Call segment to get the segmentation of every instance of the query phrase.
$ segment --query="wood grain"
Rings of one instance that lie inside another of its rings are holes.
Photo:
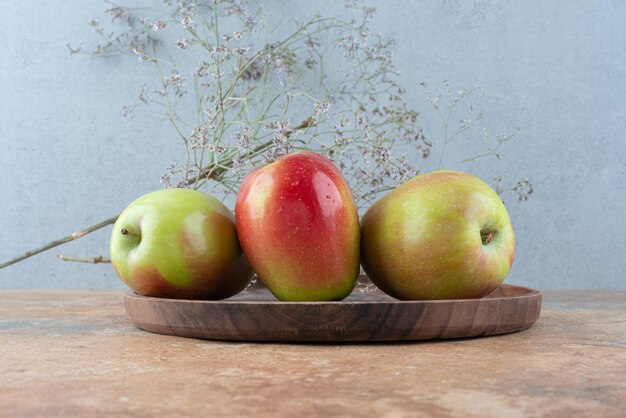
[[[540,291],[518,286],[504,285],[491,294],[481,299],[423,301],[400,301],[392,298],[379,291],[371,293],[362,293],[356,290],[344,301],[322,302],[279,302],[266,289],[258,288],[245,291],[225,301],[208,301],[165,299],[146,297],[130,292],[125,294],[126,310],[131,320],[140,328],[153,333],[216,340],[307,342],[392,341],[471,337],[510,333],[528,328],[538,320],[541,307],[541,295]]]

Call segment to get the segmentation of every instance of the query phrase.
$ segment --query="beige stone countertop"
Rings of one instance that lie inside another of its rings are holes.
[[[322,416],[385,417],[626,417],[626,292],[572,291],[545,291],[541,317],[534,327],[518,333],[492,337],[407,343],[348,344],[268,344],[207,341],[151,334],[135,327],[126,317],[122,291],[0,290],[0,417],[38,416],[195,417],[279,416],[292,417]]]

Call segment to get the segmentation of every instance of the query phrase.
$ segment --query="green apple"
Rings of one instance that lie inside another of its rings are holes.
[[[198,191],[185,189],[165,189],[146,194],[134,201],[121,213],[114,226],[110,244],[111,261],[117,273],[126,284],[137,293],[145,296],[192,299],[222,299],[233,295],[244,289],[251,280],[253,273],[242,253],[238,240],[233,214],[219,200]]]
[[[466,173],[454,171],[436,171],[415,177],[380,199],[366,212],[361,222],[361,261],[365,271],[374,284],[393,297],[405,300],[432,299],[477,298],[487,295],[498,287],[509,272],[515,253],[515,236],[507,210],[495,191],[478,178]]]

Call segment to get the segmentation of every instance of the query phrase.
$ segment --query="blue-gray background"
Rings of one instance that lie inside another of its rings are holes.
[[[506,201],[518,236],[518,256],[508,281],[543,288],[626,288],[623,272],[626,247],[626,47],[626,3],[619,1],[430,1],[372,2],[378,9],[373,28],[397,40],[396,62],[411,103],[419,109],[429,108],[418,85],[421,80],[435,86],[445,79],[458,88],[481,86],[486,92],[491,127],[522,127],[520,139],[503,147],[505,158],[467,166],[452,163],[462,157],[463,144],[452,151],[448,167],[468,170],[488,181],[498,174],[510,181],[528,177],[537,190],[528,202],[519,204],[511,197]],[[69,42],[93,45],[96,38],[86,23],[90,17],[101,17],[105,7],[97,1],[5,1],[0,18],[0,261],[117,213],[136,197],[161,186],[158,179],[169,162],[180,157],[179,143],[173,140],[165,121],[140,119],[128,125],[121,121],[121,106],[132,101],[143,81],[153,79],[152,70],[129,59],[70,56],[65,46]],[[56,252],[77,256],[107,255],[110,227],[74,242],[0,271],[0,287],[89,288],[124,288],[109,265],[87,265],[57,261]],[[315,7],[315,1],[276,1],[268,6],[274,15],[289,19]]]

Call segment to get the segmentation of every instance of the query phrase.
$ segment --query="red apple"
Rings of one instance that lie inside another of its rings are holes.
[[[398,299],[431,299],[476,298],[484,296],[498,287],[508,273],[514,258],[515,250],[515,236],[506,208],[496,192],[478,178],[463,172],[449,171],[437,171],[413,178],[379,200],[369,209],[362,219],[361,236],[362,265],[371,280],[382,290]]]
[[[238,235],[244,254],[262,282],[278,299],[298,301],[339,300],[347,296],[353,288],[359,272],[359,224],[358,213],[348,184],[341,173],[328,159],[311,152],[297,152],[285,156],[273,163],[253,171],[243,181],[237,199],[235,211]]]

